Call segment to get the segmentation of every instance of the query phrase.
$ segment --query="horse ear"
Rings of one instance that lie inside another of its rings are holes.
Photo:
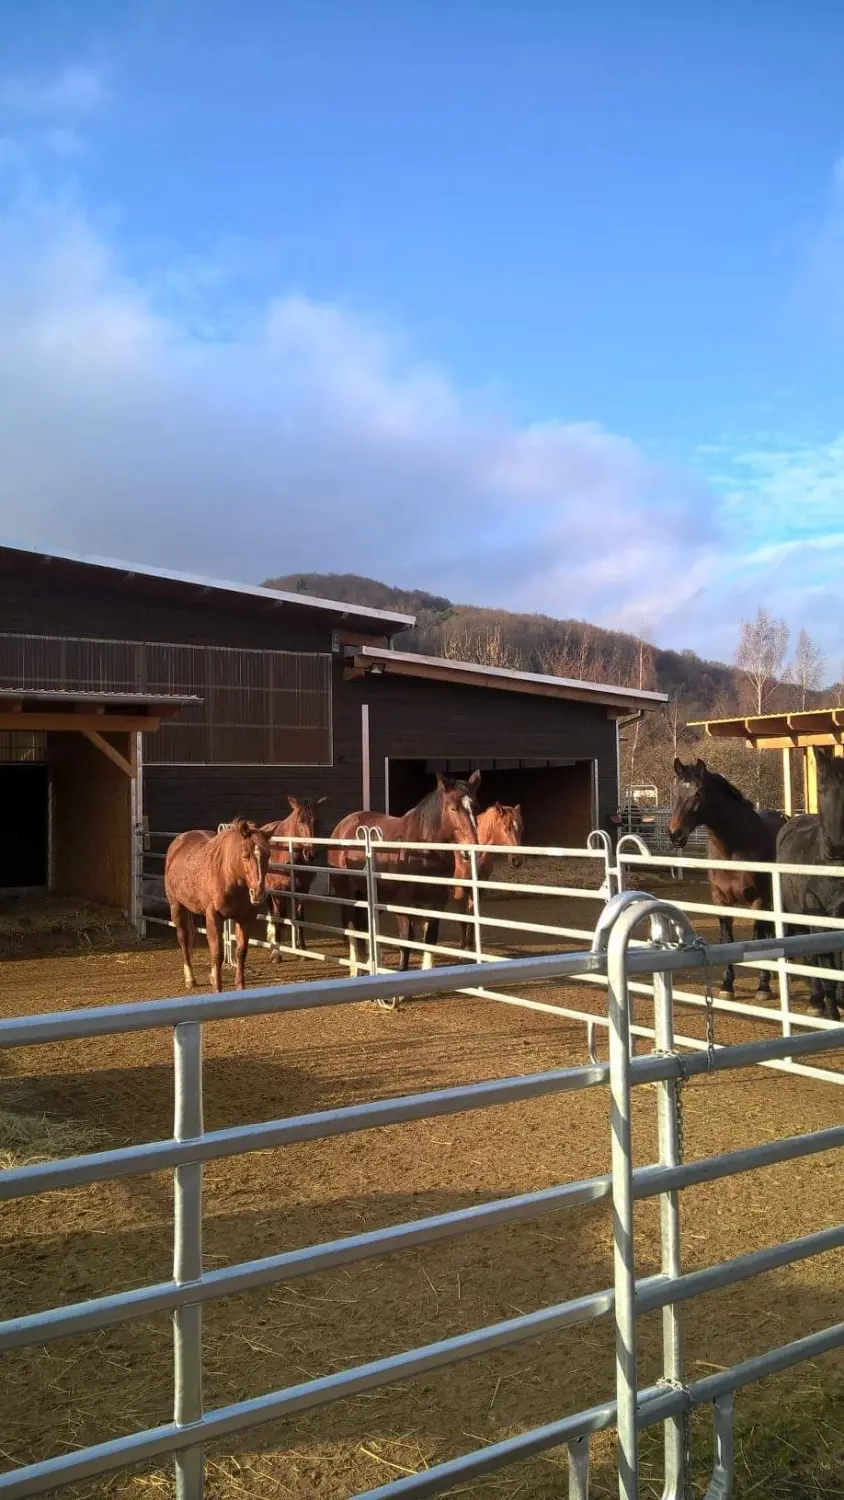
[[[520,817],[522,814],[522,804],[516,804],[514,810]]]
[[[481,773],[479,769],[475,769],[470,775],[467,783],[469,787],[474,790],[480,783],[481,779]]]
[[[439,790],[444,791],[450,789],[453,785],[453,780],[442,773],[436,773],[436,785]]]
[[[684,765],[680,758],[676,757],[674,761],[673,769],[676,776],[681,777],[685,769]]]
[[[702,759],[698,758],[695,765],[695,769],[698,775],[701,776],[706,772],[706,767],[705,763]]]
[[[248,819],[242,817],[234,820],[233,826],[241,837],[248,837],[251,829],[251,825]]]
[[[290,806],[293,811],[298,811],[301,807],[301,803],[297,798],[288,794],[288,801]]]

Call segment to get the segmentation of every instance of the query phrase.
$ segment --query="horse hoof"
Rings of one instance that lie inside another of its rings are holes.
[[[733,1000],[733,991],[721,988],[718,993],[718,998],[722,1000]]]
[[[773,995],[771,990],[759,989],[754,996],[757,1001],[765,1001],[769,1002],[773,1000]]]
[[[818,1017],[825,1017],[826,1011],[823,1004],[818,1004],[810,1003],[809,1010],[812,1014]]]

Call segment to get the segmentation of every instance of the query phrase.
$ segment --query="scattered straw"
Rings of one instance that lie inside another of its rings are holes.
[[[19,1114],[0,1108],[0,1170],[7,1170],[29,1164],[71,1156],[95,1149],[103,1140],[101,1132],[69,1122],[53,1120],[45,1115],[33,1115]]]

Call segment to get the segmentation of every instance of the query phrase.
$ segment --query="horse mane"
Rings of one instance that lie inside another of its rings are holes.
[[[709,780],[720,791],[731,798],[740,805],[755,812],[756,810],[751,800],[744,795],[736,786],[720,773],[712,771],[707,768],[707,776]]]
[[[411,810],[411,815],[417,820],[420,836],[418,842],[435,841],[440,832],[442,823],[442,790],[438,785],[425,795]]]

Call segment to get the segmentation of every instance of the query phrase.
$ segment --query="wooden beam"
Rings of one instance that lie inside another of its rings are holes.
[[[796,734],[789,736],[777,736],[773,737],[751,736],[746,741],[748,747],[761,751],[772,750],[783,750],[787,748],[806,749],[813,747],[829,747],[841,743],[841,732],[834,732],[806,734]]]
[[[131,761],[125,757],[101,734],[97,730],[84,729],[83,733],[88,740],[109,759],[129,778],[133,778],[136,773]]]
[[[804,753],[804,772],[805,806],[807,813],[818,813],[818,786],[817,763],[813,747],[808,747]]]
[[[88,715],[93,714],[100,716],[105,715],[105,706],[101,704],[99,705],[91,705],[84,703],[77,703],[73,705],[73,713],[77,715],[82,714]]]
[[[783,747],[782,752],[783,794],[783,810],[786,816],[790,818],[793,814],[792,779],[792,772],[791,759],[792,751],[790,747]]]
[[[88,716],[59,712],[32,712],[14,713],[0,707],[0,730],[63,732],[83,732],[87,729],[101,733],[130,733],[134,731],[153,732],[159,728],[160,718],[137,715],[112,715],[98,716],[92,713]]]

